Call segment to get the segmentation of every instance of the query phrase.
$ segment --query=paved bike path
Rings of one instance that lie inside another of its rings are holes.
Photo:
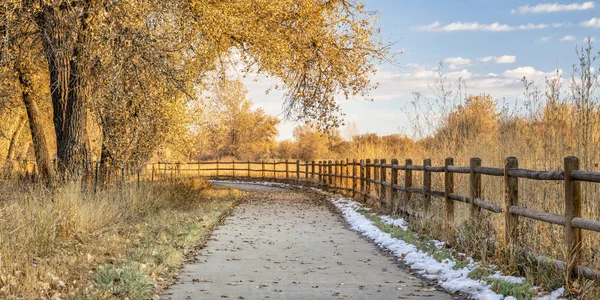
[[[435,289],[431,283],[423,281],[408,273],[390,256],[355,232],[348,229],[342,217],[331,209],[322,196],[315,193],[246,184],[227,184],[232,187],[248,191],[250,196],[217,228],[199,254],[196,262],[185,266],[180,276],[179,282],[164,293],[162,299],[455,299],[451,295]]]

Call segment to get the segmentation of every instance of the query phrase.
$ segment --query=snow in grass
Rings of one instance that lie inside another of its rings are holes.
[[[517,298],[498,294],[491,289],[491,285],[484,281],[469,278],[468,274],[478,266],[471,258],[466,267],[455,269],[456,261],[448,259],[438,261],[415,246],[404,241],[393,237],[388,233],[382,231],[370,220],[358,211],[359,209],[368,210],[359,203],[350,199],[337,196],[315,188],[310,188],[329,196],[328,200],[340,211],[352,230],[357,231],[372,240],[379,246],[390,251],[412,269],[416,271],[425,278],[437,281],[442,288],[451,292],[460,292],[470,295],[473,299],[490,300],[512,300]],[[213,183],[238,183],[264,185],[287,188],[294,187],[302,187],[282,183],[262,182],[218,181]],[[524,278],[501,275],[499,271],[489,277],[513,283],[520,284],[524,282]],[[408,229],[403,219],[395,219],[388,216],[379,216],[383,222],[397,226],[403,230]],[[565,288],[561,288],[546,296],[539,296],[537,300],[560,300]],[[443,247],[444,242],[434,240],[433,242],[439,250]]]

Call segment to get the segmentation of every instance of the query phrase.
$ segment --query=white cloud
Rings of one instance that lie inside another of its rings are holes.
[[[539,38],[534,41],[535,44],[540,44],[549,42],[549,41],[553,39],[549,36],[544,36]]]
[[[495,56],[490,56],[478,58],[477,60],[481,62],[488,63],[492,61],[493,61],[497,64],[505,64],[514,63],[516,60],[516,56],[508,55],[504,55],[499,57]]]
[[[600,18],[597,18],[595,17],[587,21],[582,22],[579,24],[583,27],[594,28],[600,28]]]
[[[498,64],[507,64],[514,63],[516,60],[516,56],[506,55],[504,55],[497,58],[496,58],[495,62]]]
[[[543,81],[546,77],[555,76],[557,69],[550,72],[539,71],[534,68],[530,66],[526,66],[524,67],[520,67],[510,70],[506,70],[502,75],[508,78],[519,79],[526,77],[531,80],[538,81],[538,82]],[[563,70],[558,70],[560,74]]]
[[[570,35],[567,35],[563,37],[559,40],[562,41],[575,41],[576,39],[575,37]]]
[[[530,23],[519,25],[509,25],[496,22],[489,24],[483,24],[476,22],[455,22],[442,26],[438,20],[430,24],[413,27],[412,29],[421,31],[436,32],[472,31],[504,32],[532,30],[536,30],[548,28],[548,25],[542,23],[538,24]]]
[[[555,3],[544,3],[533,6],[527,5],[518,7],[517,9],[512,9],[511,13],[525,14],[548,13],[556,12],[575,11],[580,11],[593,9],[595,7],[595,3],[592,1],[586,1],[588,2],[578,3],[563,4]]]
[[[488,57],[482,57],[477,59],[481,62],[482,62],[486,63],[491,61],[497,58],[494,56],[486,56]]]
[[[473,60],[460,57],[449,57],[451,58],[446,58],[444,61],[449,67],[452,70],[454,70],[467,65],[471,64],[472,61]]]

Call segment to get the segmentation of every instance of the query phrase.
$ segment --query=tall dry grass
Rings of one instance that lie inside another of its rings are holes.
[[[142,247],[145,241],[153,241],[149,246],[159,250],[166,249],[170,251],[160,255],[172,257],[168,267],[173,268],[183,260],[181,249],[194,245],[161,245],[162,240],[152,236],[175,230],[181,224],[183,233],[189,231],[188,227],[205,221],[196,218],[206,218],[206,222],[216,222],[216,214],[222,214],[225,206],[230,206],[231,202],[211,202],[212,196],[204,194],[208,185],[203,181],[195,180],[194,182],[147,185],[111,188],[96,193],[81,190],[80,184],[69,184],[52,194],[40,186],[6,185],[0,186],[0,298],[43,298],[85,295],[103,298],[112,297],[110,293],[103,296],[102,291],[92,292],[100,287],[90,278],[90,272],[102,263],[119,264],[128,259],[128,251]],[[159,277],[166,267],[162,266],[146,275]],[[188,211],[197,215],[188,217]],[[147,228],[156,228],[156,232],[152,232]]]

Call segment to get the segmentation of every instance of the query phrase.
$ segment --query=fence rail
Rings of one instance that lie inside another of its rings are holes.
[[[423,196],[423,211],[417,214],[424,217],[431,215],[431,201],[435,198],[444,199],[443,223],[447,233],[451,230],[454,223],[454,208],[456,201],[469,206],[470,218],[479,218],[481,209],[504,216],[504,236],[502,242],[510,248],[518,247],[519,235],[519,217],[564,226],[565,250],[569,264],[551,259],[545,259],[546,263],[563,269],[571,276],[580,275],[588,277],[600,278],[600,272],[592,268],[581,266],[581,230],[600,232],[600,221],[581,218],[581,192],[580,181],[600,183],[600,173],[579,170],[579,160],[575,157],[565,157],[564,162],[564,170],[552,171],[544,171],[519,169],[517,158],[511,157],[505,160],[504,168],[482,167],[480,158],[471,158],[469,166],[455,166],[453,158],[447,158],[443,166],[431,166],[431,159],[424,160],[422,165],[415,165],[409,158],[401,165],[395,158],[389,163],[383,159],[320,161],[265,161],[257,162],[247,161],[179,163],[158,162],[151,165],[152,177],[168,177],[167,168],[171,171],[170,176],[187,177],[188,174],[216,178],[246,178],[270,180],[293,180],[299,184],[307,184],[321,186],[335,191],[347,193],[353,197],[377,205],[393,214],[408,214],[406,207],[415,194]],[[554,181],[563,181],[565,214],[561,215],[542,211],[538,211],[519,206],[519,179]],[[503,177],[505,194],[503,206],[488,202],[482,197],[482,176]],[[469,195],[455,194],[454,174],[464,174],[469,176]],[[432,173],[443,173],[443,190],[432,190]],[[413,172],[422,172],[422,180],[420,184],[414,180]],[[398,185],[399,178],[403,178],[404,185]]]

